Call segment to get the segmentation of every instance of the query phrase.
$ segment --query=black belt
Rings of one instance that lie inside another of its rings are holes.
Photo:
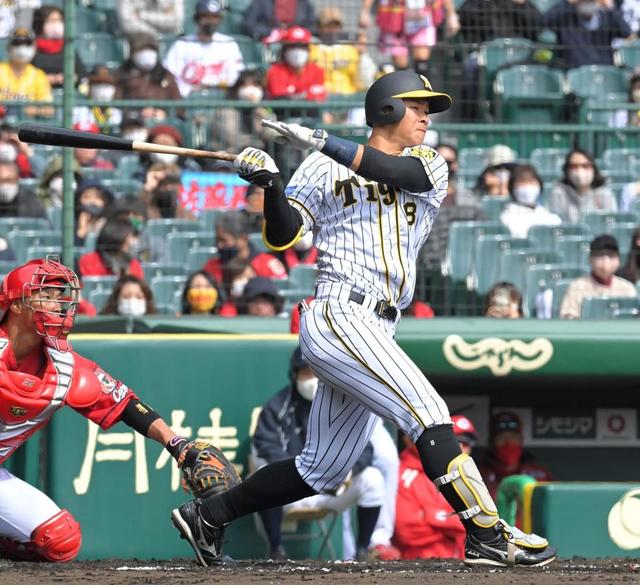
[[[396,320],[398,313],[398,308],[386,301],[378,300],[374,308],[374,312],[381,317],[392,321]],[[353,301],[359,304],[364,304],[366,296],[352,289],[348,297],[349,301]]]

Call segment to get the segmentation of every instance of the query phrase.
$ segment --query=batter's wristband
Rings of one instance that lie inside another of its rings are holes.
[[[357,154],[358,144],[332,135],[328,135],[324,145],[321,150],[322,153],[331,158],[340,164],[350,167]]]
[[[186,438],[179,436],[175,436],[169,440],[165,446],[166,450],[171,454],[173,458],[177,460],[184,446],[188,441]]]

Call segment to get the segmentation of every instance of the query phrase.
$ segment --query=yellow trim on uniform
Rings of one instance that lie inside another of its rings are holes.
[[[316,223],[316,219],[314,216],[305,205],[293,198],[287,196],[287,200],[299,206],[307,213],[314,223]]]
[[[280,252],[278,251],[283,251],[289,248],[299,241],[301,238],[304,230],[304,226],[301,226],[298,232],[292,241],[287,244],[280,246],[275,246],[270,243],[267,239],[266,232],[266,220],[263,224],[262,233],[262,239],[264,243],[270,250]]]
[[[381,240],[380,241],[381,250],[385,271],[386,281],[388,292],[387,301],[391,303],[392,301],[392,297],[390,283],[390,278],[388,265],[386,259],[384,248],[384,238],[382,222],[382,204],[381,195],[378,191],[378,197],[377,197],[379,209],[379,217],[378,219],[380,235]]]
[[[535,483],[529,483],[525,485],[522,491],[521,512],[522,528],[524,532],[531,533],[533,528],[532,507],[532,502],[534,490],[537,486],[541,485],[540,481]]]
[[[405,404],[410,413],[419,424],[426,428],[425,424],[421,419],[419,415],[410,402],[368,366],[366,362],[358,356],[354,350],[352,350],[337,332],[333,325],[329,316],[329,307],[326,301],[323,310],[323,317],[334,335],[352,357],[357,361],[381,383],[385,386]]]
[[[398,249],[398,253],[403,276],[399,289],[396,301],[396,305],[399,300],[400,300],[406,279],[406,272],[402,258],[402,250],[400,238],[399,211],[399,203],[398,201],[399,195],[397,192],[395,199],[396,230]]]

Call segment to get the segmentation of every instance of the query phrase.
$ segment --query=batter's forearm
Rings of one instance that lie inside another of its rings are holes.
[[[287,247],[295,242],[300,232],[303,222],[300,212],[292,207],[285,196],[282,182],[278,175],[278,180],[274,180],[271,186],[265,188],[264,208],[265,226],[265,235],[266,241],[272,248],[280,248]]]

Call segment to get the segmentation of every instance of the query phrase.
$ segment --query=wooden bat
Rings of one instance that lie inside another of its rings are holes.
[[[184,156],[211,158],[229,161],[234,161],[237,155],[221,151],[210,151],[163,145],[139,141],[134,141],[102,134],[74,130],[46,125],[34,124],[22,124],[19,129],[18,136],[21,142],[76,148],[91,148],[107,150],[114,150],[144,152],[169,153]]]

